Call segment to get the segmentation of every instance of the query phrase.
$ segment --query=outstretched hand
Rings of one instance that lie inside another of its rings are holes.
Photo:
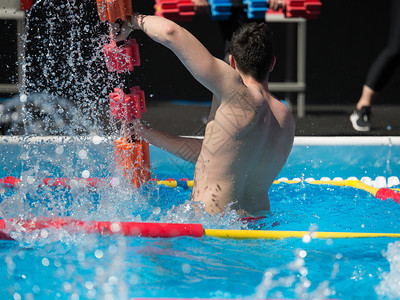
[[[208,0],[192,0],[192,3],[193,1],[195,11],[200,13],[204,13],[208,12],[209,8],[209,4]]]
[[[133,120],[125,122],[124,131],[124,137],[128,139],[137,140],[143,140],[147,141],[146,132],[152,129],[146,125],[142,124],[140,120],[138,119],[133,119]]]
[[[110,27],[109,25],[110,31],[110,35],[112,39],[116,42],[124,41],[127,40],[127,39],[129,35],[132,31],[132,29],[128,26],[127,22],[124,22],[120,23],[110,23]]]
[[[286,10],[286,4],[285,0],[270,0],[268,1],[269,5],[269,9],[276,11],[280,9]]]

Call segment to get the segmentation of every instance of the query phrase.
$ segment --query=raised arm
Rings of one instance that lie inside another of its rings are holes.
[[[223,97],[225,93],[231,89],[229,86],[236,82],[240,83],[240,76],[231,67],[221,60],[212,56],[206,48],[188,31],[177,24],[167,19],[156,16],[148,16],[136,14],[132,16],[130,22],[135,29],[139,29],[146,33],[150,38],[172,50],[193,76],[203,85],[218,97]],[[123,25],[125,30],[127,25]]]

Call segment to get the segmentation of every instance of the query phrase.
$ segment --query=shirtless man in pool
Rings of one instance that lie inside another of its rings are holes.
[[[186,160],[196,163],[192,196],[192,200],[203,202],[208,213],[216,214],[225,210],[228,204],[241,214],[253,216],[265,215],[270,209],[268,194],[268,190],[284,165],[291,150],[294,138],[295,124],[289,109],[271,94],[268,88],[268,77],[274,66],[275,60],[272,51],[272,37],[266,23],[257,24],[253,23],[246,25],[233,34],[230,65],[212,56],[202,44],[188,31],[171,21],[161,17],[135,14],[121,28],[115,24],[114,33],[118,32],[117,41],[126,39],[132,29],[140,29],[152,39],[172,50],[195,78],[214,94],[208,123],[205,132],[204,140],[173,136],[136,122],[132,125],[134,132],[152,144]]]

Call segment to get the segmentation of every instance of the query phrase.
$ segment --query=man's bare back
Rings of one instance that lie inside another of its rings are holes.
[[[199,41],[185,29],[170,21],[156,16],[137,15],[131,17],[130,22],[135,29],[140,29],[152,39],[172,50],[194,77],[200,83],[214,94],[214,98],[204,140],[170,135],[139,123],[132,124],[136,135],[165,150],[189,161],[196,163],[192,200],[204,202],[207,212],[215,214],[225,210],[228,205],[232,204],[232,208],[244,214],[259,215],[269,210],[268,190],[285,163],[292,147],[294,135],[294,123],[292,115],[287,108],[270,94],[268,87],[269,73],[274,69],[275,57],[272,52],[272,36],[266,23],[252,23],[244,25],[233,35],[231,47],[232,54],[229,58],[229,65],[211,55]],[[120,30],[119,39],[127,38],[130,31],[125,22]]]
[[[270,208],[268,194],[268,190],[285,163],[292,147],[294,135],[294,120],[287,107],[275,98],[261,86],[257,84],[246,87],[243,83],[235,86],[230,99],[223,99],[217,110],[213,119],[208,123],[201,151],[196,166],[192,200],[204,202],[207,212],[214,214],[223,211],[229,203],[232,203],[232,208],[243,214],[255,216],[265,214]]]

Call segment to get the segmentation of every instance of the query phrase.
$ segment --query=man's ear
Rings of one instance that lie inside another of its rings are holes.
[[[229,63],[232,68],[236,69],[236,63],[232,55],[229,55]]]
[[[273,56],[271,63],[269,72],[272,72],[274,68],[276,61],[276,56]]]

